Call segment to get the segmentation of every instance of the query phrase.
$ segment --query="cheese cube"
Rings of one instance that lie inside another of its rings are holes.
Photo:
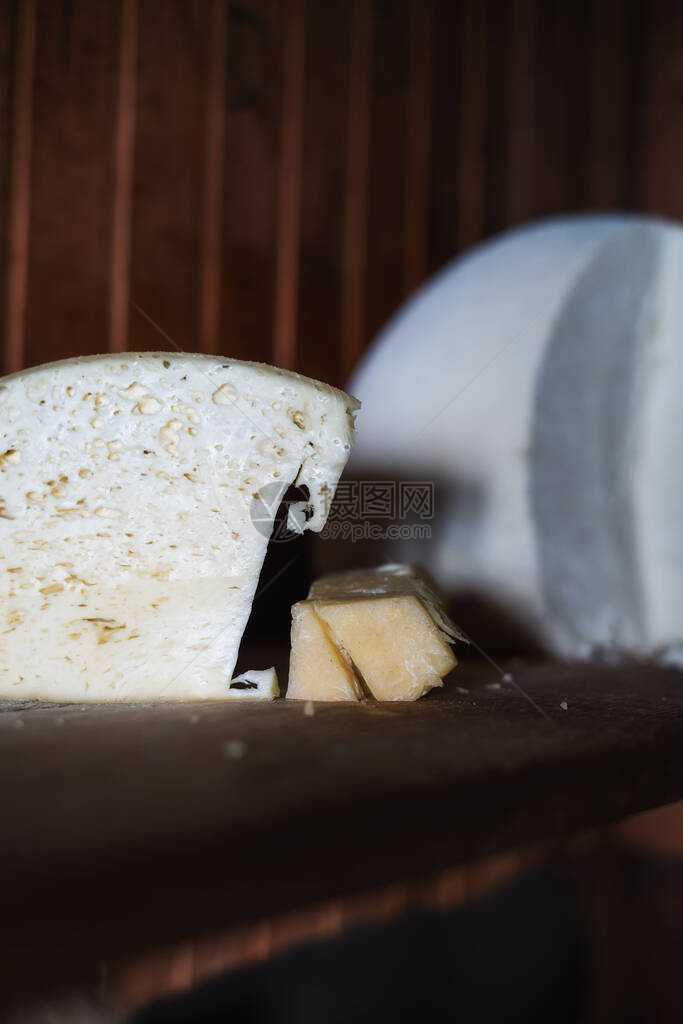
[[[359,699],[364,695],[383,701],[415,700],[434,687],[443,685],[443,678],[458,663],[449,644],[464,637],[447,618],[434,591],[424,576],[416,570],[391,564],[372,571],[359,570],[327,576],[313,584],[307,599],[293,607],[292,648],[287,696],[291,699],[341,700]]]
[[[317,612],[315,602],[305,601],[293,605],[289,683],[287,694],[291,699],[318,700],[360,700],[364,695],[348,654],[337,643],[325,621]]]

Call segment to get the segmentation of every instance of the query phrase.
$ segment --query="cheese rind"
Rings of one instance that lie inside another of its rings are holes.
[[[288,698],[330,700],[359,699],[364,690],[379,701],[415,700],[432,688],[443,685],[443,678],[457,663],[450,645],[456,639],[466,639],[446,616],[434,591],[421,573],[404,566],[390,565],[371,571],[361,570],[331,575],[313,584],[307,601],[294,605]],[[339,661],[355,674],[356,684],[340,685]]]
[[[226,695],[280,499],[291,482],[309,489],[306,529],[320,530],[353,442],[356,400],[328,386],[272,367],[215,357],[162,353],[124,354],[63,361],[0,380],[0,609],[4,624],[0,638],[0,695],[14,699],[93,700],[216,699]]]

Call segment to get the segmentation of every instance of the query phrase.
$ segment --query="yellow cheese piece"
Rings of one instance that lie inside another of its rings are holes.
[[[359,570],[325,577],[313,585],[307,599],[293,607],[292,645],[288,697],[296,699],[338,700],[360,699],[365,694],[382,701],[417,699],[429,690],[443,684],[443,678],[458,663],[450,646],[454,639],[465,639],[445,614],[434,591],[422,573],[405,566],[390,565],[374,570]],[[349,671],[355,675],[356,686],[349,679]]]
[[[309,600],[293,605],[289,683],[287,695],[290,699],[315,700],[357,700],[364,696],[348,655],[336,645],[325,622],[316,613],[315,604]]]

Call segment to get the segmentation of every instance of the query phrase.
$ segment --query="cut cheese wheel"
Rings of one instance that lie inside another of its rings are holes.
[[[497,615],[535,635],[544,647],[570,658],[609,651],[656,655],[665,650],[671,663],[683,665],[683,415],[683,232],[680,225],[633,216],[580,216],[539,223],[506,233],[448,266],[402,309],[364,358],[350,386],[369,409],[351,467],[359,477],[436,481],[437,489],[430,541],[411,536],[388,543],[395,560],[422,562],[449,593],[493,607]]]
[[[450,646],[455,639],[466,639],[445,615],[436,594],[423,574],[406,566],[390,565],[374,570],[357,570],[324,577],[313,585],[307,600],[293,606],[292,648],[287,696],[291,699],[357,700],[366,695],[382,701],[415,700],[431,689],[442,685],[443,679],[458,663]]]
[[[303,526],[319,532],[353,444],[355,400],[331,387],[268,366],[213,357],[159,353],[128,354],[68,360],[28,371],[0,381],[0,605],[4,627],[0,641],[0,692],[4,697],[79,701],[219,698],[230,696],[229,684],[278,506],[287,487],[294,482],[309,492]]]

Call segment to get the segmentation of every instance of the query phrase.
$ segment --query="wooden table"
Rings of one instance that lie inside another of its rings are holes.
[[[445,688],[414,704],[317,704],[313,716],[298,702],[131,705],[6,705],[0,715],[0,884],[0,944],[3,996],[60,982],[93,978],[101,959],[151,949],[327,899],[419,876],[461,862],[615,819],[683,797],[683,673],[636,664],[616,668],[543,664],[509,665],[517,685],[548,717],[484,663],[461,664]]]

